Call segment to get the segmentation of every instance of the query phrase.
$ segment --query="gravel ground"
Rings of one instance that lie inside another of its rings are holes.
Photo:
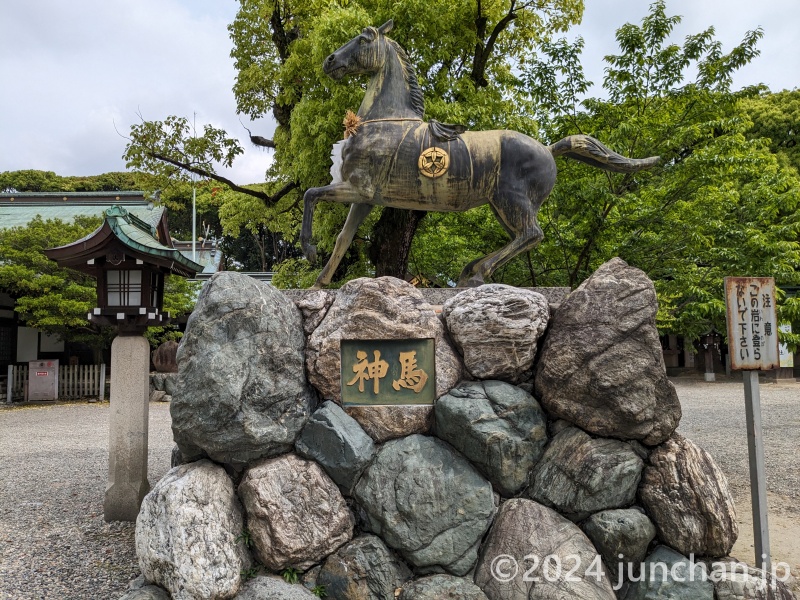
[[[108,404],[71,404],[0,409],[0,576],[0,600],[41,599],[117,599],[124,593],[129,581],[139,574],[134,548],[134,525],[127,523],[106,523],[103,519],[103,500],[108,471]],[[149,478],[152,485],[168,471],[172,444],[168,404],[154,403],[150,405]]]
[[[107,474],[108,404],[74,404],[0,409],[0,599],[116,599],[124,593],[130,580],[139,574],[133,546],[134,524],[104,523],[102,502]],[[735,496],[740,499],[750,494],[742,383],[720,382],[711,384],[684,378],[674,380],[685,412],[679,431],[712,453],[729,478]],[[761,387],[769,491],[784,500],[769,508],[796,519],[800,513],[800,461],[797,446],[800,434],[800,384],[766,384]],[[168,404],[155,403],[150,406],[150,482],[155,483],[168,469],[172,445]]]
[[[698,380],[680,378],[674,380],[681,402],[684,415],[678,431],[705,449],[711,454],[728,477],[732,492],[736,498],[749,498],[749,467],[743,384],[740,380],[708,383]],[[795,517],[800,516],[800,453],[797,448],[800,441],[800,383],[782,383],[761,383],[762,425],[764,441],[768,491],[787,500],[785,508],[793,513]]]

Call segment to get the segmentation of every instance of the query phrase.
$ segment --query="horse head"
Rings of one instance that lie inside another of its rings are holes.
[[[358,74],[373,74],[383,67],[387,54],[387,47],[384,34],[388,33],[393,28],[393,21],[389,20],[380,27],[367,27],[357,36],[342,46],[326,58],[323,64],[323,71],[337,81],[347,75]]]

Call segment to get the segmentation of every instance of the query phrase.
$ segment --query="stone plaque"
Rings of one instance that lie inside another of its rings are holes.
[[[340,340],[342,401],[344,406],[415,405],[432,405],[435,399],[436,387],[434,339],[411,339],[407,340]]]

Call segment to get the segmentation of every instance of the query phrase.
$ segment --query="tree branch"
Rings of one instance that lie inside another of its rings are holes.
[[[166,163],[209,179],[217,181],[226,185],[235,191],[261,199],[267,207],[276,203],[283,197],[291,191],[299,186],[297,182],[292,182],[287,184],[274,195],[270,195],[258,190],[254,190],[237,185],[232,181],[225,177],[190,164],[179,161],[155,152],[147,152],[151,157]]]
[[[255,135],[250,134],[249,137],[251,142],[255,145],[272,149],[276,148],[274,141],[261,136]]]
[[[249,138],[251,142],[255,145],[268,148],[275,149],[276,147],[274,141],[257,135],[253,135],[250,129],[245,126],[242,122],[240,117],[239,121],[243,128],[248,131]]]
[[[476,45],[472,71],[470,77],[477,87],[485,87],[489,85],[485,75],[486,68],[490,57],[494,49],[497,40],[499,36],[517,16],[515,9],[516,5],[516,0],[512,0],[508,13],[495,25],[485,45],[482,38],[485,34],[486,19],[481,13],[481,6],[479,2],[478,7],[478,14],[476,18],[476,30],[478,37],[478,41]]]

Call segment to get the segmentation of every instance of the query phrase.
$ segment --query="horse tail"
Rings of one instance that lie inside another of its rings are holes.
[[[661,157],[657,156],[641,159],[633,159],[625,157],[611,150],[596,139],[587,135],[572,135],[564,138],[548,147],[554,157],[563,156],[577,160],[598,168],[619,173],[631,173],[650,168],[659,163]]]

